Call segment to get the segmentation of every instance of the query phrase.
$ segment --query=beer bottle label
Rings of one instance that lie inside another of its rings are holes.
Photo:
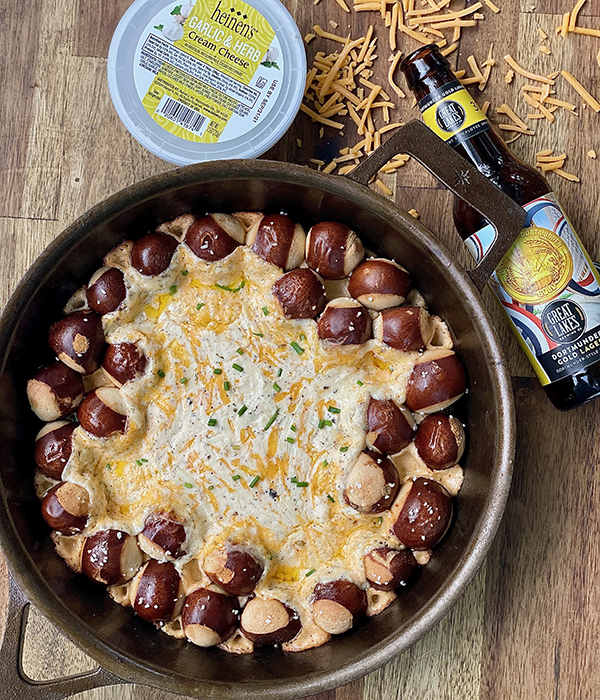
[[[498,266],[488,283],[501,304],[520,343],[530,360],[542,385],[546,385],[578,372],[600,359],[600,277],[552,192],[524,205],[528,214],[525,227]],[[479,261],[492,244],[495,237],[495,230],[489,224],[464,241],[475,260]]]
[[[445,85],[431,92],[418,103],[425,123],[435,134],[454,147],[464,141],[491,128],[489,122],[467,90],[456,80]]]

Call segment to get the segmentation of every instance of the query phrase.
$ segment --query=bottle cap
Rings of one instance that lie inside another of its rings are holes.
[[[221,159],[257,157],[274,145],[288,129],[299,110],[305,86],[306,60],[302,37],[291,15],[278,0],[136,0],[127,10],[116,29],[110,47],[107,66],[109,91],[118,116],[134,138],[155,155],[177,165]]]

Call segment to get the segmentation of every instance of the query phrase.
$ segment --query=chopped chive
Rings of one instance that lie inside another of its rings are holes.
[[[241,476],[237,474],[236,474],[232,476],[232,478],[235,482],[236,481],[241,479]]]
[[[145,463],[149,462],[148,461],[147,459],[142,458],[141,457],[140,462]]]
[[[263,429],[265,431],[269,429],[275,421],[277,417],[279,412],[279,408],[277,408],[275,412],[271,417]]]
[[[327,420],[325,419],[321,419],[319,422],[318,426],[320,430],[326,426],[332,426],[332,421]]]
[[[239,292],[245,285],[245,280],[242,280],[242,281],[238,287],[234,288],[233,288],[216,283],[215,284],[216,287],[223,290],[235,293]]]
[[[357,385],[362,386],[364,385],[362,381],[358,380],[356,381]]]
[[[233,368],[234,369],[240,372],[244,371],[242,366],[239,365],[234,363],[232,366]]]
[[[139,460],[135,460],[135,462],[137,466],[141,466],[142,464],[143,463]]]
[[[160,378],[164,378],[166,376],[164,371],[161,369],[160,368],[157,372],[157,374]]]
[[[110,472],[111,468],[111,463],[107,463],[106,466],[106,470],[107,468]]]
[[[260,476],[256,475],[252,480],[249,485],[250,488],[253,488],[257,484],[260,479]]]
[[[303,333],[302,335],[301,333],[300,338],[302,341],[306,341],[306,337]]]
[[[198,303],[196,306],[196,310],[200,310],[205,304],[206,303]]]
[[[309,570],[305,575],[305,577],[309,577],[310,576],[316,572],[316,569],[312,568],[314,569]]]
[[[227,381],[225,381],[223,385],[224,390],[227,391],[230,389],[230,383]]]
[[[244,350],[241,348],[237,348],[236,351],[237,354],[242,355],[244,354]]]
[[[326,460],[325,459],[322,463],[322,465],[326,467],[327,465],[328,467],[328,461]]]
[[[171,285],[169,289],[169,291],[170,295],[174,295],[177,291],[177,285]]]
[[[273,384],[273,389],[277,392],[281,391],[281,387],[276,383]]]
[[[335,503],[335,499],[329,494],[328,493],[327,498],[330,502]]]
[[[291,444],[295,443],[295,439],[287,436],[286,441]]]
[[[222,369],[218,368],[215,368],[213,371],[214,374],[216,375],[220,375],[222,373]]]
[[[188,271],[189,270],[184,270],[181,272],[182,276],[187,276],[189,274]]]
[[[291,425],[290,428],[293,432],[296,432],[297,431],[297,427],[295,425]]]
[[[284,369],[280,368],[278,370],[277,376],[280,377],[282,376],[283,370]]]
[[[267,553],[267,557],[268,557],[270,561],[271,559],[272,561],[273,557],[271,553]]]
[[[344,453],[348,451],[349,447],[348,446],[344,446],[340,448],[340,452],[344,452]]]
[[[253,335],[256,336],[261,337],[261,339],[265,335],[259,332],[253,332]]]
[[[383,522],[383,517],[381,516],[377,518],[376,518],[374,522],[379,525],[381,525]]]
[[[262,309],[263,314],[266,316],[270,315],[269,314],[269,311],[267,306],[264,306]]]
[[[182,377],[184,378],[181,378],[180,383],[185,384],[189,381],[188,380],[186,377]]]
[[[210,485],[206,488],[208,488],[208,490],[212,490],[214,489],[214,485]]]
[[[238,412],[237,412],[239,416],[241,416],[248,410],[246,405],[243,405],[239,410]]]
[[[234,445],[233,444],[232,449],[237,450],[241,449],[240,448],[240,445]]]
[[[184,486],[187,488],[191,489],[194,486],[190,483],[185,481]]]
[[[292,341],[290,344],[291,346],[298,355],[301,355],[305,350],[298,345],[295,341]]]
[[[328,406],[327,410],[331,413],[334,414],[338,414],[341,412],[339,408],[332,406]]]
[[[213,418],[210,418],[208,421],[208,426],[214,427],[213,426],[217,425],[217,420]]]
[[[297,481],[295,482],[297,487],[302,487],[302,488],[310,486],[308,482],[301,482]]]

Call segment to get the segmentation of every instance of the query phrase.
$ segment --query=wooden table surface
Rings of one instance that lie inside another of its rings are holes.
[[[564,415],[553,409],[487,292],[485,298],[496,322],[512,371],[518,422],[518,442],[513,484],[504,520],[484,566],[450,614],[419,643],[387,666],[354,684],[320,695],[318,700],[468,700],[569,700],[600,697],[600,561],[598,544],[600,520],[600,450],[596,432],[600,427],[600,404],[594,403]],[[145,151],[128,133],[116,116],[107,90],[106,59],[110,37],[129,0],[33,0],[27,5],[3,1],[4,55],[2,67],[0,218],[0,298],[4,303],[31,262],[66,225],[104,197],[141,179],[174,167]],[[523,65],[546,74],[562,67],[572,72],[599,98],[598,38],[572,34],[563,39],[553,31],[575,0],[496,0],[502,11],[497,15],[486,9],[480,26],[465,30],[453,59],[461,69],[472,52],[482,64],[492,40],[497,64],[483,96],[496,106],[505,101],[523,117],[528,111],[519,97],[520,78],[507,85],[502,56],[509,52]],[[536,136],[523,136],[512,146],[517,154],[533,163],[536,151],[549,147],[568,156],[565,169],[581,176],[579,185],[550,174],[550,181],[593,258],[600,259],[600,190],[599,163],[586,154],[592,147],[600,152],[600,115],[581,107],[581,100],[563,80],[558,96],[577,104],[578,117],[559,110],[555,123],[532,122]],[[422,222],[463,260],[467,260],[462,243],[453,231],[450,196],[412,162],[386,180],[398,205],[419,210]],[[388,54],[387,31],[381,19],[373,13],[346,13],[332,0],[284,0],[305,35],[315,22],[332,31],[331,19],[340,25],[335,32],[360,36],[373,21],[379,40],[379,72],[384,88]],[[60,642],[38,613],[29,629],[27,669],[37,678],[88,667],[92,663],[68,643]],[[359,141],[352,127],[343,137],[329,130],[319,139],[319,127],[301,113],[289,133],[267,156],[306,164],[311,157],[330,159],[339,147]],[[123,686],[82,693],[81,699],[163,700],[171,695],[145,687]],[[600,29],[600,1],[590,0],[581,10],[579,23]],[[307,46],[309,61],[317,50],[333,51],[337,46],[317,38]],[[418,114],[407,97],[397,109],[402,121]],[[539,52],[538,26],[549,35],[550,56]],[[413,39],[401,36],[398,44],[405,54],[418,46]],[[6,590],[6,569],[0,565],[0,589]]]

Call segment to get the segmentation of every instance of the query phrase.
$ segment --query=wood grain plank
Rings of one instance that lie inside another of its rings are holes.
[[[89,57],[107,57],[111,39],[115,29],[122,16],[131,4],[128,0],[98,0],[94,2],[89,2],[85,0],[77,0],[74,5],[74,22],[75,32],[72,52],[74,56]]]

